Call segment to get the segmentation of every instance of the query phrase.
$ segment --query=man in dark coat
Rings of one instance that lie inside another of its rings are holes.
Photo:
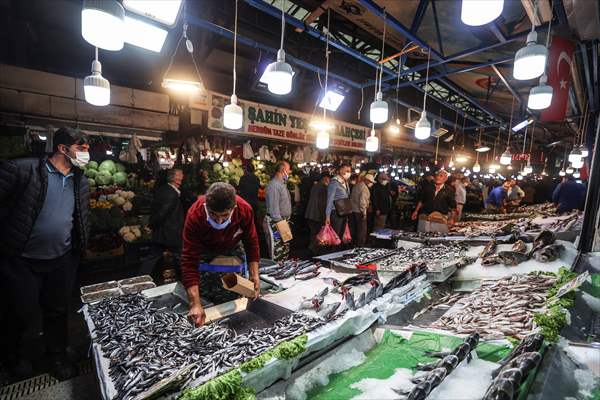
[[[152,274],[157,262],[163,255],[166,249],[171,252],[176,262],[176,269],[179,275],[179,268],[178,261],[181,253],[182,241],[182,234],[185,217],[185,210],[181,200],[181,186],[184,176],[183,171],[179,169],[171,169],[167,171],[167,183],[159,187],[156,191],[153,200],[150,216],[149,225],[152,230],[152,248],[148,255],[143,262],[139,274]]]
[[[392,205],[392,197],[388,186],[389,182],[389,176],[384,172],[380,172],[377,179],[377,183],[373,187],[373,192],[371,198],[371,202],[374,214],[375,214],[373,230],[376,231],[386,227],[387,219],[388,215],[391,213]]]
[[[3,305],[10,311],[10,322],[2,327],[7,338],[7,357],[15,375],[21,377],[30,375],[33,371],[24,337],[42,320],[46,350],[50,358],[51,373],[61,380],[74,376],[75,370],[67,358],[69,302],[81,253],[86,247],[89,234],[89,188],[81,169],[90,161],[86,136],[77,129],[62,128],[55,132],[53,140],[53,153],[49,157],[16,159],[0,164],[0,213],[3,225],[1,232],[0,281]]]
[[[319,254],[318,247],[316,243],[316,236],[321,229],[325,220],[325,214],[327,199],[327,188],[331,177],[329,173],[326,172],[322,174],[318,183],[314,183],[311,189],[308,203],[306,208],[305,217],[307,219],[310,232],[310,241],[309,248],[315,255]]]

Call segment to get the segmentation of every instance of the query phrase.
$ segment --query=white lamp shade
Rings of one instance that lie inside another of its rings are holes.
[[[243,124],[243,110],[237,103],[237,97],[233,94],[231,98],[231,103],[224,107],[224,112],[223,123],[225,128],[230,129],[236,130],[241,128]]]
[[[553,93],[553,88],[548,85],[540,83],[538,86],[532,87],[529,94],[528,103],[528,108],[535,110],[540,110],[548,108],[551,104]]]
[[[527,36],[527,45],[516,52],[513,71],[513,77],[518,80],[529,80],[539,77],[544,73],[547,56],[547,50],[545,46],[536,43],[537,37],[537,33],[534,31]]]
[[[583,159],[579,159],[579,160],[571,162],[571,166],[574,168],[578,169],[583,167],[584,163]]]
[[[375,135],[371,135],[366,139],[365,148],[367,152],[374,152],[378,151],[379,147],[379,140]]]
[[[329,148],[329,146],[330,136],[328,132],[324,130],[321,130],[317,132],[316,141],[316,147],[319,149],[325,149]]]
[[[99,61],[95,60],[92,63],[92,75],[88,76],[84,79],[84,96],[87,103],[97,106],[107,106],[110,102],[110,82],[101,75],[101,65]]]
[[[285,62],[285,53],[283,49],[279,49],[278,54],[277,61],[268,65],[259,81],[266,83],[270,92],[274,94],[281,95],[289,94],[292,89],[292,82],[294,73],[292,68],[289,64]]]
[[[125,13],[123,7],[116,0],[85,0],[83,4],[81,25],[83,38],[89,43],[96,47],[101,48],[106,50],[117,51],[122,49],[124,44],[124,17]]]
[[[384,123],[388,120],[388,103],[382,100],[382,93],[378,92],[376,96],[376,100],[371,103],[370,110],[370,122],[379,124]]]
[[[579,149],[583,158],[588,157],[589,153],[587,147],[583,145],[579,146]]]
[[[575,171],[573,174],[573,177],[577,179],[581,177],[579,176],[581,176],[579,171]]]
[[[576,147],[569,153],[568,157],[568,161],[572,163],[574,162],[578,162],[582,160],[582,155],[579,149]]]
[[[500,164],[503,165],[510,165],[512,160],[512,155],[509,150],[508,147],[504,153],[503,152],[500,158]]]
[[[475,26],[480,26],[488,23],[494,20],[502,13],[504,2],[504,0],[462,0],[461,19],[466,25]]]
[[[570,166],[565,170],[567,171],[564,171],[568,174],[573,174],[574,170],[574,168]]]
[[[528,174],[532,173],[533,171],[533,169],[531,165],[526,165],[523,169],[523,173],[527,175]]]
[[[473,165],[472,170],[475,173],[477,173],[481,171],[481,167],[479,163],[477,162]]]
[[[421,117],[417,123],[415,127],[415,137],[420,140],[424,140],[430,137],[431,133],[431,125],[426,116],[426,112],[422,111]]]
[[[567,173],[563,170],[562,170],[560,171],[559,172],[559,176],[564,177],[566,174]]]

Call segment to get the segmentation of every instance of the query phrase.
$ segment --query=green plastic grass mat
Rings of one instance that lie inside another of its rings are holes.
[[[349,399],[362,393],[358,390],[351,389],[350,385],[366,378],[384,379],[391,377],[397,368],[406,368],[415,371],[417,363],[425,363],[438,360],[424,355],[425,351],[441,351],[445,349],[452,349],[462,343],[463,339],[458,337],[426,332],[414,332],[409,340],[388,330],[386,330],[380,343],[366,353],[366,360],[361,364],[348,370],[331,376],[328,385],[318,387],[309,392],[307,398],[314,400],[334,400]],[[476,350],[477,356],[485,361],[497,362],[512,350],[507,347],[485,343],[480,343]]]

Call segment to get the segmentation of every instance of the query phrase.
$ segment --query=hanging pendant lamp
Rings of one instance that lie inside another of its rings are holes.
[[[380,68],[376,70],[376,90],[377,90],[374,101],[370,104],[370,121],[375,124],[375,123],[379,124],[384,123],[388,120],[389,114],[388,106],[387,102],[383,101],[383,95],[381,89],[381,78],[383,71],[383,65],[382,61],[384,57],[385,44],[386,32],[386,17],[385,12],[383,18],[384,22],[382,46],[380,61]]]
[[[574,162],[578,162],[582,160],[582,154],[578,147],[574,147],[572,151],[569,153],[568,157],[568,161],[572,163]]]
[[[517,51],[515,55],[513,73],[513,77],[518,80],[529,80],[539,77],[544,73],[548,52],[546,47],[537,43],[537,33],[535,30],[535,23],[532,23],[532,29],[527,37],[526,46]],[[538,0],[536,0],[534,10],[534,15],[537,15],[538,4]]]
[[[322,129],[317,132],[316,141],[316,147],[319,149],[323,150],[328,148],[329,147],[330,137],[329,133],[325,130]]]
[[[461,17],[462,22],[470,26],[479,26],[484,25],[496,19],[503,12],[504,0],[462,0]]]
[[[294,73],[292,68],[289,64],[285,62],[285,52],[283,48],[285,27],[285,11],[286,1],[284,0],[281,12],[281,33],[280,48],[277,53],[277,61],[268,65],[260,79],[261,83],[266,83],[269,91],[274,94],[281,95],[289,94],[292,89],[292,82]]]
[[[583,159],[578,159],[580,160],[571,162],[571,166],[574,168],[578,169],[583,167],[584,163]]]
[[[428,52],[428,56],[426,78],[424,90],[423,108],[420,119],[417,122],[415,128],[415,138],[419,140],[424,140],[430,137],[431,133],[431,125],[427,118],[426,111],[426,105],[428,82],[429,67],[431,50],[429,47]]]
[[[535,110],[540,110],[548,108],[551,104],[553,93],[553,87],[547,84],[547,78],[546,74],[543,74],[537,86],[531,88],[530,91],[528,101],[528,108]]]
[[[233,66],[233,89],[230,103],[224,107],[223,123],[225,128],[235,130],[240,129],[243,125],[243,109],[237,104],[236,87],[237,76],[236,73],[237,43],[237,34],[238,12],[238,0],[235,1],[234,43]]]
[[[378,151],[379,147],[379,140],[375,134],[375,130],[371,128],[371,132],[370,135],[366,140],[365,144],[365,148],[367,152],[374,152]]]
[[[96,46],[95,51],[95,58],[92,63],[92,70],[91,68],[92,75],[87,76],[84,80],[84,96],[87,103],[97,106],[107,106],[110,102],[110,82],[101,75],[101,65],[98,59],[98,49]]]
[[[510,165],[512,160],[512,155],[508,146],[503,154],[502,152],[502,154],[500,158],[500,164],[503,165]]]

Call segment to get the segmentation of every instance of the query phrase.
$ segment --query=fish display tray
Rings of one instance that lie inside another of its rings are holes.
[[[116,297],[129,294],[138,293],[145,290],[157,287],[149,275],[143,275],[116,281],[110,281],[81,287],[80,290],[82,303],[93,303],[104,299]]]
[[[430,282],[438,283],[445,282],[449,278],[457,271],[457,267],[454,265],[449,265],[439,269],[427,270],[427,277]]]

